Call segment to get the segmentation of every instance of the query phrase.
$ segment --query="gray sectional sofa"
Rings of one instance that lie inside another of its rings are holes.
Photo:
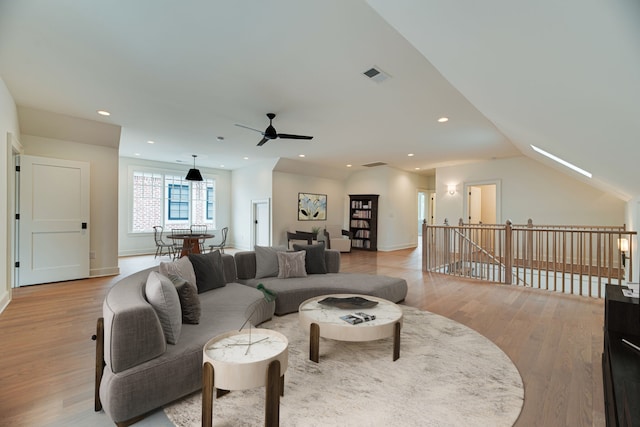
[[[96,400],[96,411],[101,406],[113,421],[122,426],[127,425],[151,411],[201,388],[202,384],[202,352],[204,344],[216,335],[239,328],[251,314],[251,323],[255,326],[271,318],[274,311],[274,303],[265,302],[262,292],[234,282],[236,275],[234,258],[230,255],[222,255],[226,285],[200,294],[201,313],[199,324],[183,324],[176,345],[167,344],[158,315],[145,297],[145,285],[151,271],[158,271],[158,267],[144,270],[122,279],[110,289],[103,303],[104,335],[104,369],[101,380],[96,378],[100,399]]]
[[[237,269],[237,282],[256,288],[261,283],[267,288],[277,292],[275,315],[283,315],[297,311],[300,304],[307,299],[328,294],[350,293],[376,296],[396,303],[404,300],[408,291],[407,283],[404,279],[386,276],[357,273],[340,273],[340,252],[336,250],[324,250],[327,274],[310,274],[304,277],[281,279],[276,276],[256,277],[257,267],[256,251],[249,251],[239,252],[234,255]]]
[[[103,318],[98,320],[96,352],[96,411],[103,409],[118,426],[125,426],[142,418],[149,412],[201,388],[202,378],[202,349],[205,343],[214,336],[240,327],[247,318],[251,317],[251,323],[256,327],[276,314],[281,315],[297,311],[299,304],[308,298],[331,293],[355,293],[376,296],[396,302],[402,301],[407,293],[407,283],[403,279],[363,274],[339,273],[340,253],[336,250],[322,250],[327,274],[310,274],[305,277],[281,278],[274,276],[256,278],[256,270],[265,274],[254,251],[240,252],[234,256],[221,254],[221,264],[224,269],[224,286],[197,294],[201,311],[199,324],[182,324],[175,344],[170,344],[164,320],[148,295],[149,281],[158,267],[141,271],[120,280],[110,289],[103,303]],[[275,303],[266,301],[262,292],[255,288],[261,283],[278,294]],[[169,265],[186,265],[184,260]]]

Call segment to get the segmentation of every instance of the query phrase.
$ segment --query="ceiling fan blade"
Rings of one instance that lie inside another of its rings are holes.
[[[257,144],[257,146],[261,146],[265,144],[269,139],[265,137],[263,137],[261,141]]]
[[[264,132],[261,130],[260,130],[253,128],[240,124],[236,123],[235,126],[236,126],[247,129],[252,130],[256,132],[260,133],[264,135]]]
[[[285,134],[280,133],[278,136],[279,138],[290,139],[298,139],[309,140],[313,139],[313,136],[294,135],[290,134]]]

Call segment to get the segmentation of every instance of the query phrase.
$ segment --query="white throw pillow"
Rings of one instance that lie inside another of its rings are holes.
[[[190,283],[194,285],[196,284],[196,279],[195,272],[193,266],[188,257],[185,256],[178,259],[178,260],[171,262],[161,262],[159,266],[159,271],[162,275],[167,277],[174,276],[178,276]]]
[[[155,310],[161,324],[166,340],[169,344],[176,344],[180,336],[182,321],[181,307],[177,291],[170,279],[152,270],[148,276],[145,287],[145,293],[147,300]]]
[[[306,277],[307,275],[305,265],[305,261],[306,251],[298,251],[296,252],[277,252],[277,255],[279,267],[279,273],[277,277],[280,279],[299,277]]]

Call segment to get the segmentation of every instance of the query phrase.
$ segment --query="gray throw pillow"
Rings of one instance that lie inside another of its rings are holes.
[[[213,252],[205,254],[189,254],[188,256],[194,269],[198,293],[202,293],[213,289],[225,286],[226,282],[225,279],[223,263],[220,251],[217,250]]]
[[[277,277],[281,279],[300,277],[305,277],[307,276],[305,264],[305,251],[300,251],[296,252],[278,252],[277,254],[279,266],[279,273]]]
[[[148,301],[155,310],[158,317],[165,336],[166,341],[170,344],[176,344],[179,338],[182,324],[181,319],[181,311],[179,299],[177,291],[170,279],[152,270],[148,277],[145,286],[145,295]]]
[[[286,252],[287,248],[284,246],[265,247],[256,245],[254,248],[256,256],[256,273],[255,277],[256,279],[268,277],[276,277],[279,273],[279,267],[278,263],[277,252]]]
[[[325,248],[323,243],[313,245],[302,245],[294,244],[293,247],[295,251],[299,251],[304,250],[306,253],[305,260],[306,270],[307,274],[327,274],[327,270],[325,258]]]
[[[175,286],[177,291],[180,303],[182,315],[182,322],[188,324],[199,324],[199,320],[201,313],[201,305],[196,285],[192,284],[180,277],[175,275],[169,275],[169,277]]]

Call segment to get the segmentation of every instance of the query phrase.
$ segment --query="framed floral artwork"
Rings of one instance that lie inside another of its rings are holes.
[[[326,221],[327,203],[327,194],[303,193],[298,193],[298,221],[305,221],[309,220],[316,221]]]

